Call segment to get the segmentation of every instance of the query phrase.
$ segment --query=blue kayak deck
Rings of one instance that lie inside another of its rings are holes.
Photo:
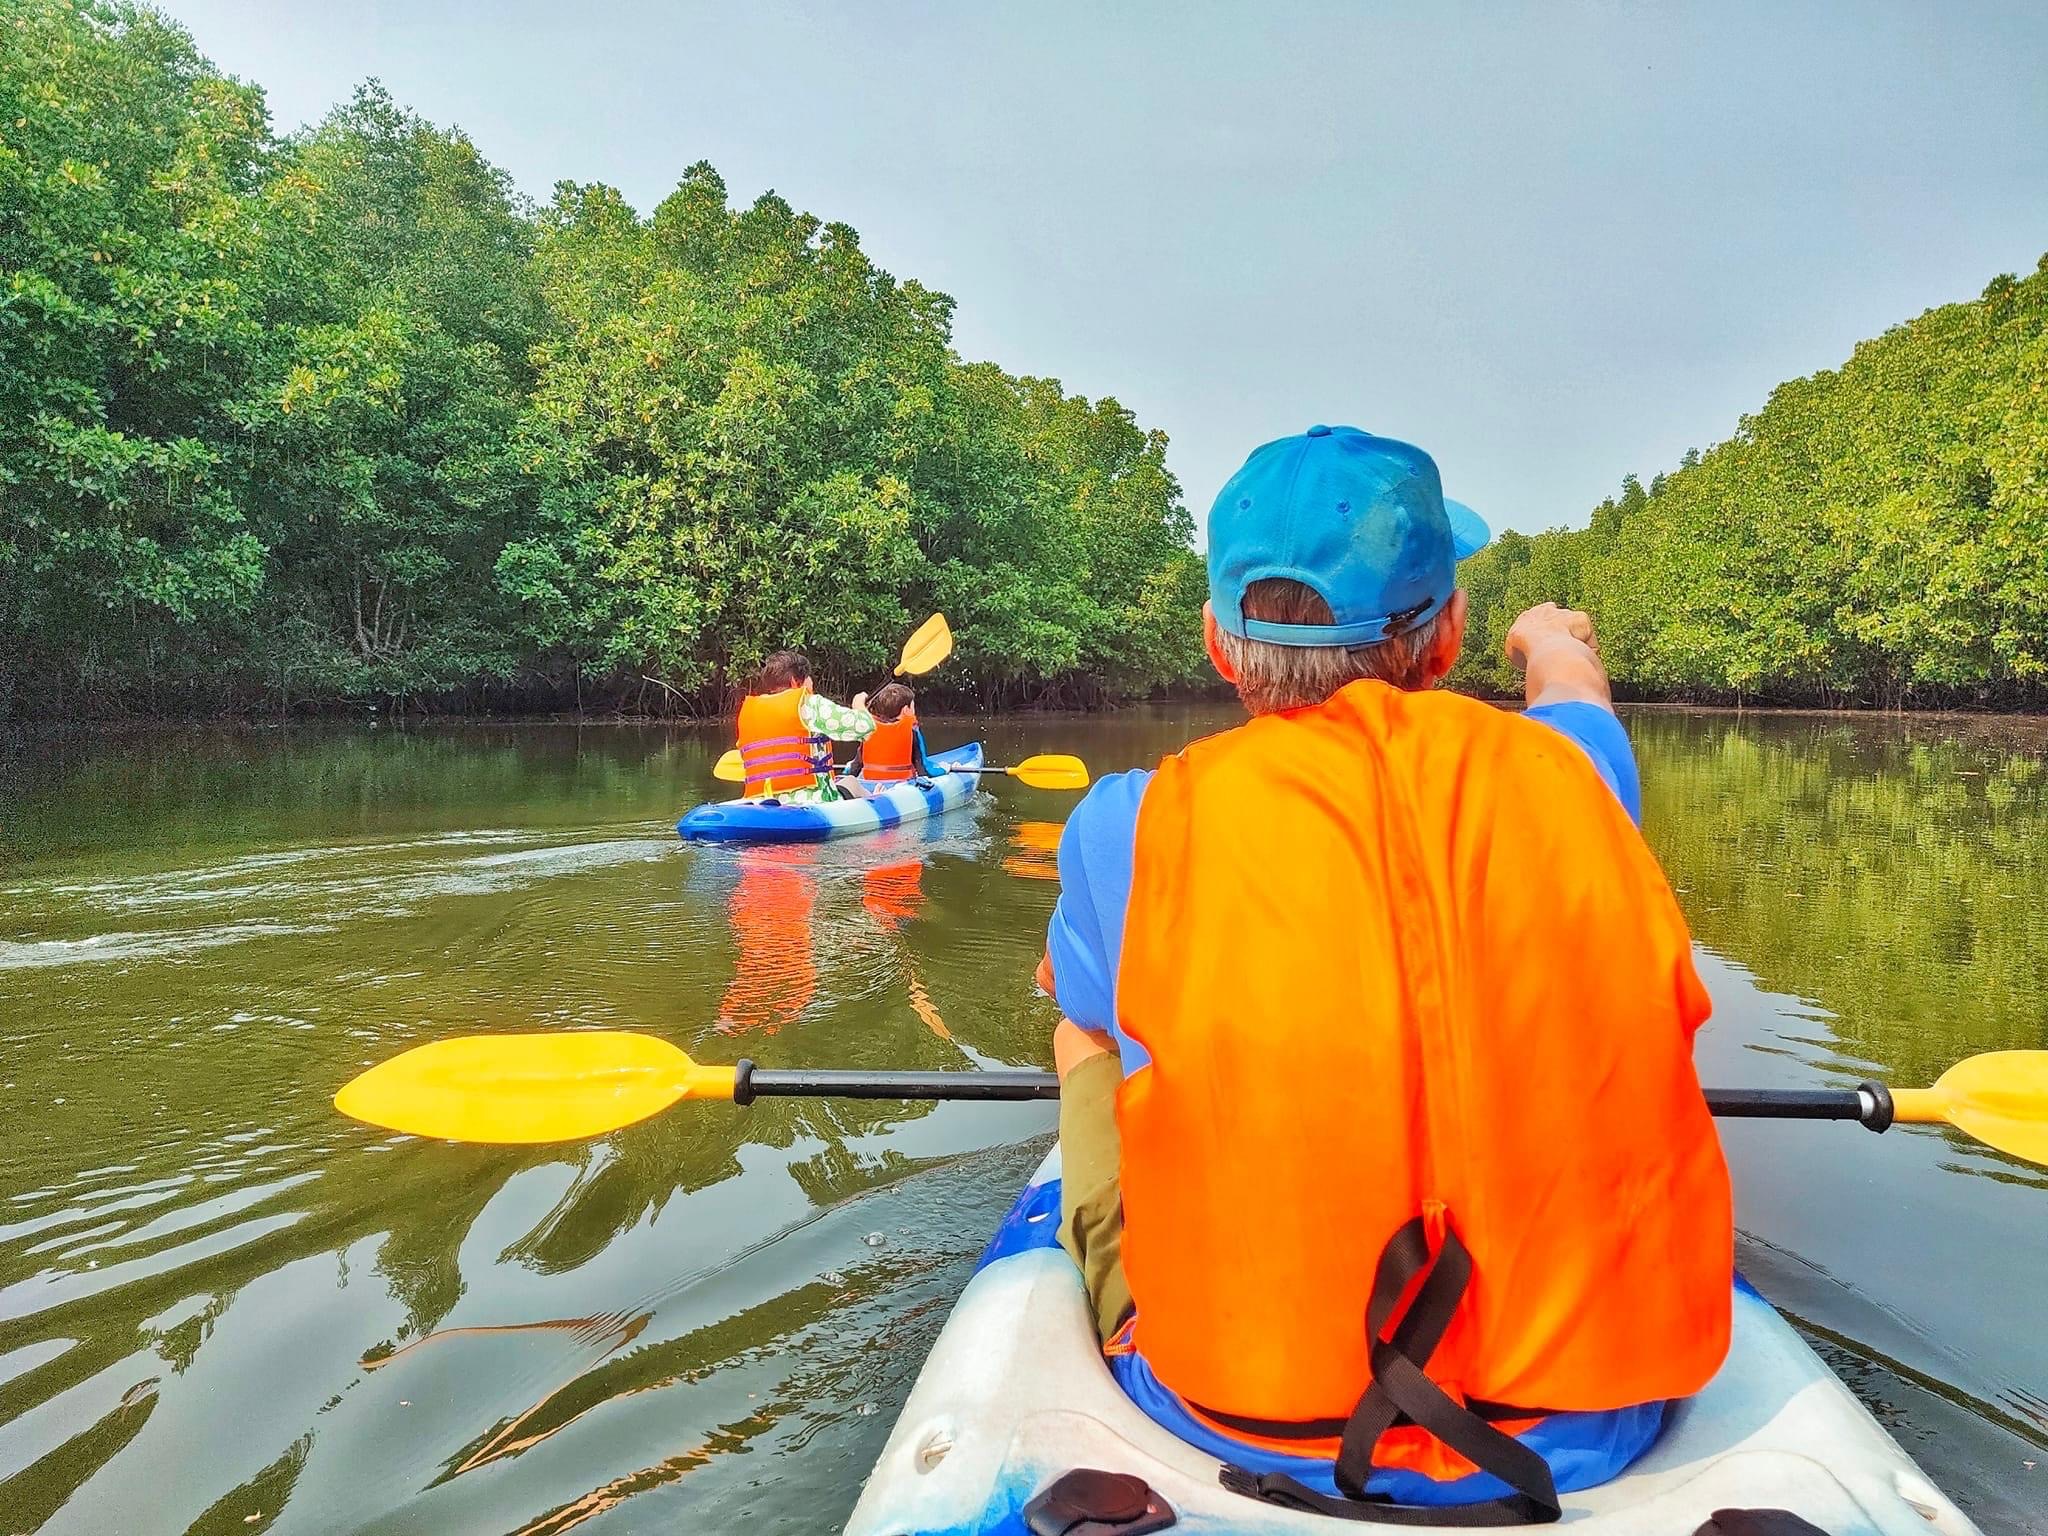
[[[871,832],[941,814],[965,802],[977,791],[984,752],[979,743],[971,743],[929,756],[933,766],[947,770],[936,777],[915,779],[868,797],[813,804],[786,804],[772,797],[701,803],[677,822],[677,835],[690,842],[773,843],[817,842]]]

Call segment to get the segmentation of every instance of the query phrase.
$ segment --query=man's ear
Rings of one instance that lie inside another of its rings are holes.
[[[1235,684],[1237,680],[1234,672],[1221,647],[1219,636],[1220,632],[1211,604],[1205,600],[1203,607],[1204,636],[1207,653],[1214,667],[1224,681]]]
[[[1455,589],[1442,611],[1424,667],[1426,686],[1433,686],[1447,676],[1456,665],[1462,651],[1470,601],[1464,589]]]

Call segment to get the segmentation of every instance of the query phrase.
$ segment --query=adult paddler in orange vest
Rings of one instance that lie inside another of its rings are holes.
[[[1543,604],[1516,619],[1506,652],[1527,677],[1521,714],[1435,689],[1459,655],[1468,610],[1455,565],[1488,537],[1476,514],[1443,498],[1436,464],[1419,448],[1347,427],[1319,427],[1259,448],[1217,497],[1208,525],[1207,649],[1253,718],[1143,770],[1101,779],[1065,826],[1043,984],[1060,1002],[1062,1238],[1083,1269],[1114,1376],[1151,1417],[1225,1463],[1224,1482],[1254,1498],[1371,1518],[1375,1500],[1430,1507],[1423,1520],[1555,1520],[1559,1495],[1615,1477],[1654,1442],[1670,1403],[1703,1387],[1728,1350],[1733,1269],[1730,1182],[1692,1062],[1692,1036],[1710,1011],[1675,899],[1638,829],[1638,777],[1586,615]]]
[[[745,796],[772,796],[787,803],[812,803],[844,797],[832,777],[834,741],[864,741],[877,726],[866,706],[866,694],[857,694],[849,705],[842,705],[813,691],[808,658],[792,650],[771,654],[762,664],[753,689],[740,706],[737,724],[738,746],[745,772]]]

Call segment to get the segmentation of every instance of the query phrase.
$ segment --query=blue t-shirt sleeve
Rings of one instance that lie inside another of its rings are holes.
[[[1122,1036],[1116,1021],[1117,972],[1133,870],[1138,808],[1152,772],[1136,770],[1099,779],[1067,820],[1057,853],[1061,891],[1049,926],[1046,951],[1054,985],[1054,997],[1066,1017],[1082,1027],[1110,1033],[1118,1043],[1127,1075],[1150,1058],[1141,1045]]]
[[[1631,744],[1623,726],[1611,711],[1592,703],[1577,700],[1533,707],[1526,711],[1526,717],[1541,722],[1574,742],[1586,753],[1595,768],[1638,826],[1642,816],[1640,780]]]

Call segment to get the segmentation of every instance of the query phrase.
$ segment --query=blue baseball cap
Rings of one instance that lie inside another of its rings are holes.
[[[1220,492],[1209,516],[1207,561],[1211,604],[1219,627],[1242,637],[1288,646],[1358,646],[1392,638],[1429,620],[1455,589],[1455,563],[1484,547],[1491,537],[1486,523],[1471,509],[1443,497],[1437,464],[1419,447],[1345,426],[1320,426],[1258,447]],[[1242,594],[1253,582],[1276,577],[1297,580],[1323,596],[1335,619],[1330,625],[1281,624],[1243,617]]]

